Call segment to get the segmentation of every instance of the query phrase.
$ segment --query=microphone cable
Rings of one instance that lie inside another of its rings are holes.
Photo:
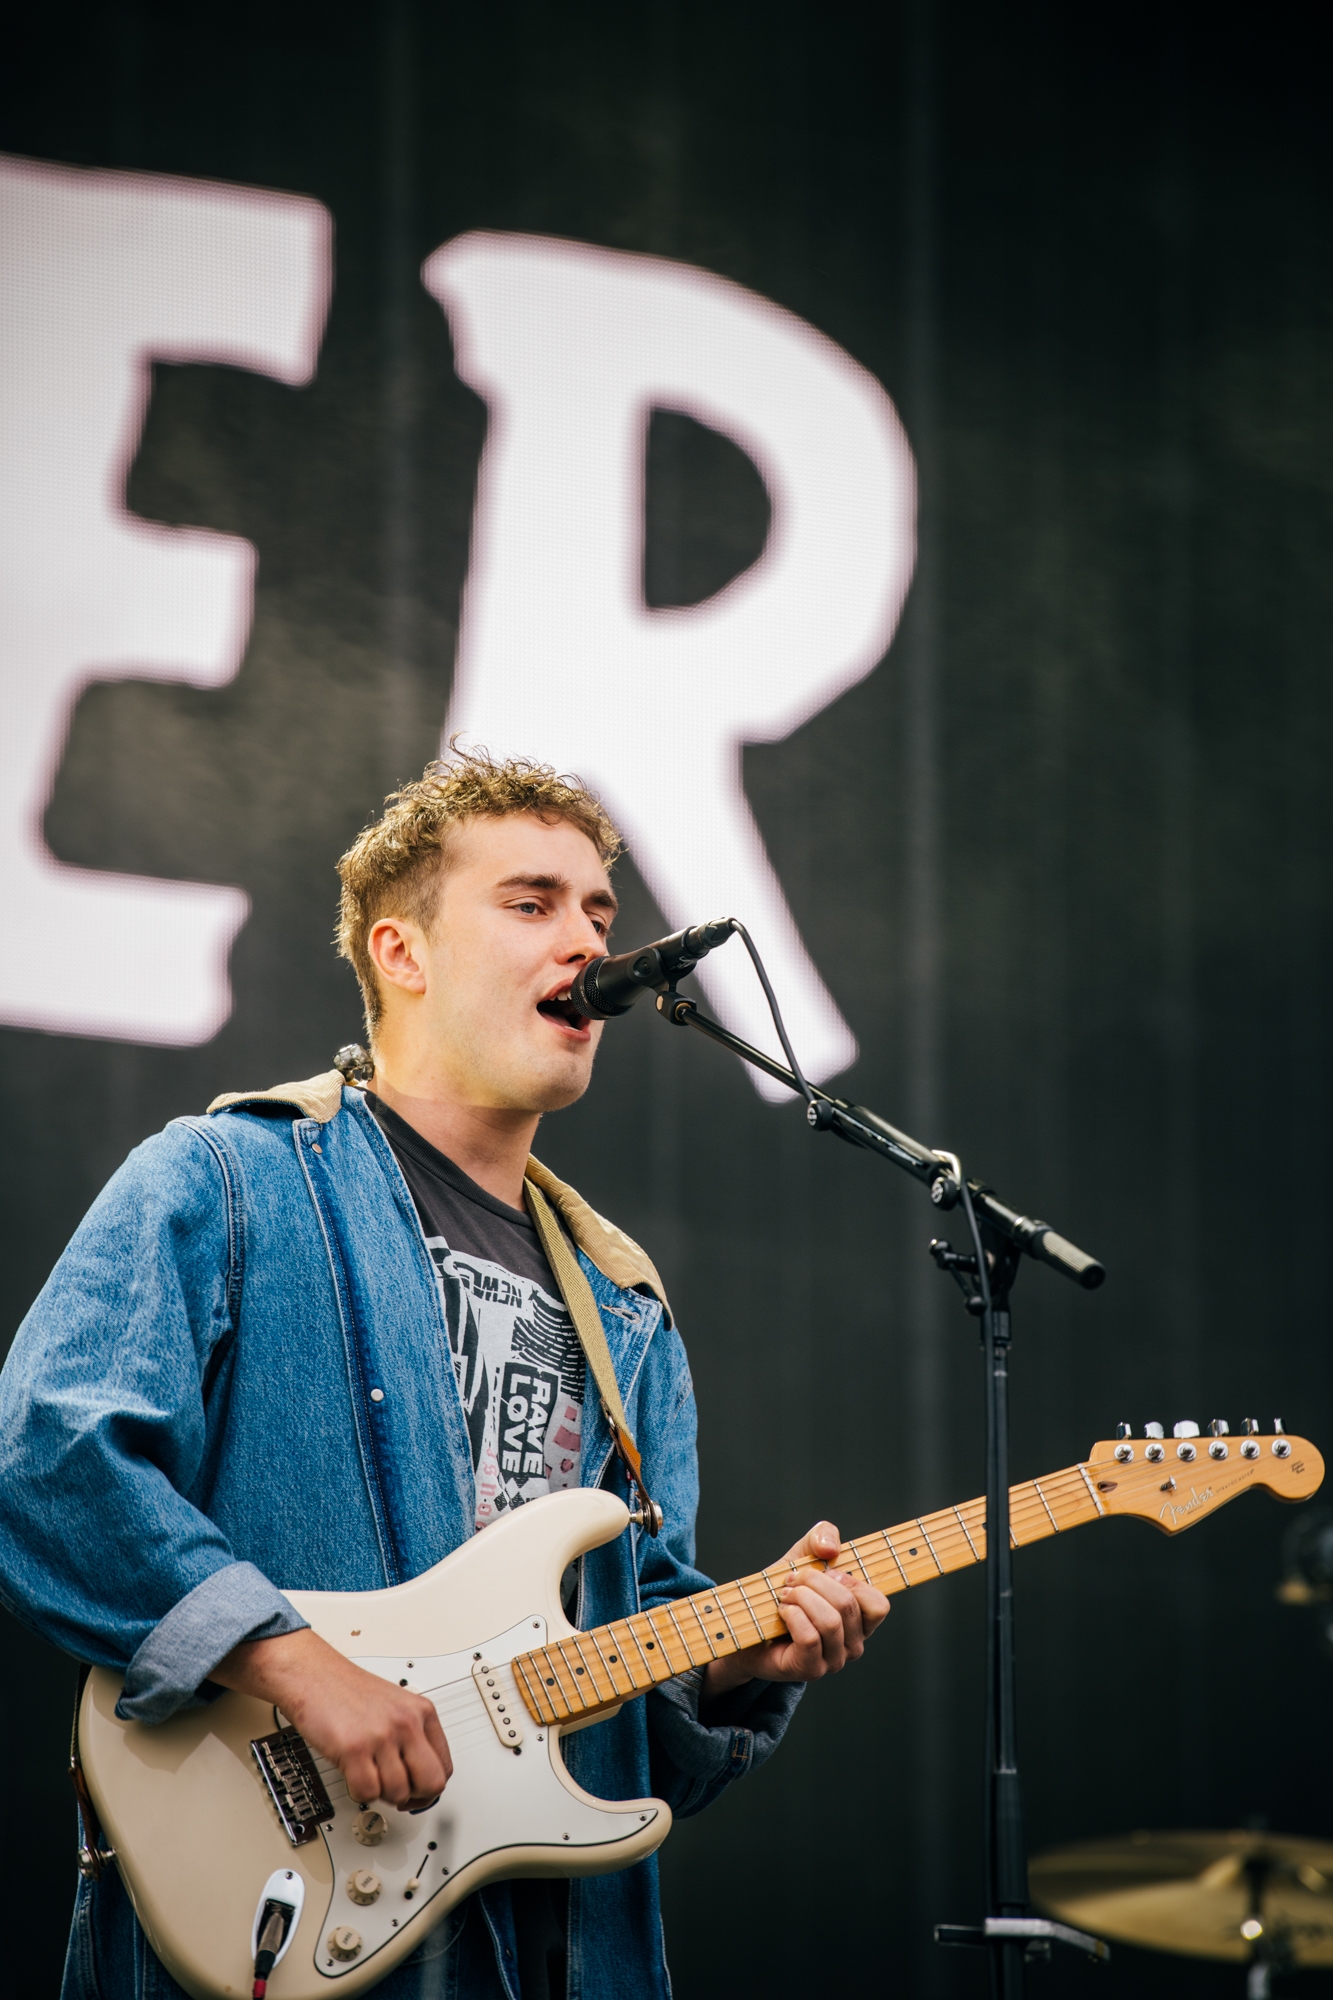
[[[759,953],[746,927],[739,919],[731,918],[729,922],[733,931],[744,943],[762,987],[783,1052],[807,1106],[812,1108],[816,1103],[814,1091],[806,1078],[797,1058],[786,1029],[775,993]]]

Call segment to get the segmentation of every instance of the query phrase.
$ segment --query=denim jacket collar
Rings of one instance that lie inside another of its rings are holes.
[[[576,1247],[620,1290],[648,1289],[661,1303],[667,1325],[674,1323],[663,1283],[651,1259],[629,1236],[600,1215],[572,1188],[555,1177],[534,1155],[529,1157],[527,1173],[555,1207]],[[341,1071],[334,1069],[302,1081],[285,1083],[262,1090],[222,1093],[209,1104],[208,1113],[265,1103],[290,1105],[322,1125],[331,1122],[342,1109],[365,1102],[365,1092],[345,1084]]]

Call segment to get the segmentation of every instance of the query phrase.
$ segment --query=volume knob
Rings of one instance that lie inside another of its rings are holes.
[[[360,1933],[351,1926],[337,1926],[329,1935],[327,1942],[328,1951],[333,1958],[346,1961],[353,1959],[361,1952],[363,1940]]]
[[[376,1846],[387,1836],[388,1824],[383,1814],[373,1809],[367,1809],[358,1814],[352,1822],[352,1831],[355,1838],[360,1844],[367,1846]]]

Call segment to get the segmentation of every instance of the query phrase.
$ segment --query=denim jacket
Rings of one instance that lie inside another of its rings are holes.
[[[96,1200],[22,1326],[0,1379],[0,1598],[17,1617],[76,1658],[125,1671],[122,1715],[152,1723],[210,1695],[208,1673],[238,1643],[302,1625],[283,1589],[368,1590],[399,1583],[437,1563],[473,1532],[474,1475],[439,1287],[407,1186],[364,1097],[336,1075],[217,1103],[206,1116],[181,1118],[136,1149]],[[686,1354],[647,1258],[534,1161],[531,1170],[560,1212],[594,1291],[648,1487],[666,1514],[658,1539],[629,1531],[583,1558],[577,1623],[594,1625],[708,1586],[695,1564],[696,1414]],[[698,1675],[685,1675],[567,1741],[567,1761],[579,1784],[608,1799],[657,1793],[681,1816],[698,1811],[776,1747],[801,1690],[752,1682],[700,1723]],[[627,1871],[571,1884],[568,1992],[573,2000],[668,1994],[654,1859]],[[504,1883],[475,1895],[445,1927],[383,1982],[386,2000],[460,1994],[468,2000],[518,2000],[511,1900]],[[180,1992],[147,1950],[113,1874],[78,1895],[66,2000],[128,2000]],[[583,1483],[625,1490],[600,1405],[585,1410]]]

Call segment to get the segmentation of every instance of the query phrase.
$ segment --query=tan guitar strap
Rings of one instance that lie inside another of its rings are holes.
[[[662,1510],[653,1502],[644,1482],[639,1451],[629,1427],[600,1315],[586,1274],[568,1243],[544,1194],[531,1179],[524,1179],[524,1193],[536,1230],[574,1325],[597,1389],[614,1444],[641,1504],[631,1510],[632,1517],[654,1537],[662,1524]]]

